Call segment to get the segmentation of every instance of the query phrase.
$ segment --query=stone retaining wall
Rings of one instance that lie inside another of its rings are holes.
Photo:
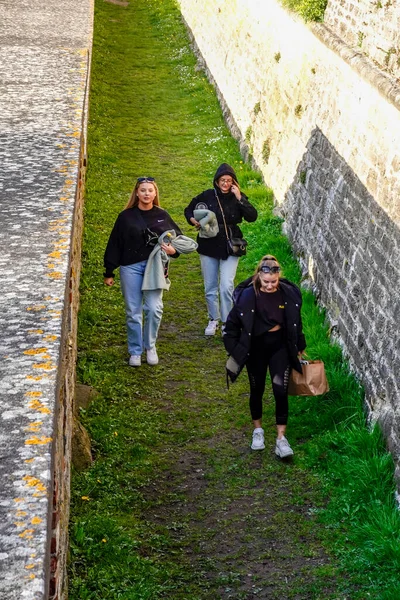
[[[76,349],[76,319],[79,301],[80,248],[86,147],[85,142],[93,8],[91,0],[49,0],[45,3],[35,0],[4,0],[0,5],[0,193],[0,278],[1,282],[0,313],[0,598],[7,600],[61,600],[66,598],[66,564],[68,537],[70,462]]]
[[[287,13],[274,0],[264,3],[254,0],[206,0],[199,5],[196,0],[180,0],[181,11],[193,38],[199,58],[216,87],[226,118],[244,153],[248,153],[274,191],[277,208],[286,219],[285,228],[301,261],[305,277],[310,279],[353,366],[365,385],[372,417],[380,420],[396,461],[400,456],[399,372],[400,358],[400,338],[398,328],[400,309],[400,112],[400,89],[358,51],[350,48],[323,24],[308,26]]]
[[[400,74],[400,4],[395,0],[328,0],[324,21],[326,25],[352,47],[359,48],[368,55],[371,60],[375,62],[384,70],[398,78]]]

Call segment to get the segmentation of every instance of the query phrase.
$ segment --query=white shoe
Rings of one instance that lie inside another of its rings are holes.
[[[205,330],[204,334],[207,336],[211,336],[215,335],[216,331],[218,327],[218,321],[216,320],[210,320]]]
[[[147,350],[146,349],[146,354],[147,362],[149,365],[154,366],[158,364],[159,360],[157,352],[155,347],[152,348]]]
[[[139,355],[131,355],[129,359],[129,366],[136,367],[142,366],[141,365],[141,356]]]
[[[293,451],[284,435],[281,439],[277,439],[276,442],[275,452],[278,457],[282,458],[286,458],[290,456],[293,456]]]
[[[253,432],[251,447],[252,450],[262,450],[265,448],[264,439],[264,430],[261,428],[256,428]]]

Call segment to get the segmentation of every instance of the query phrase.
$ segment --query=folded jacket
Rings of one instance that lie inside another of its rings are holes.
[[[171,283],[168,277],[168,268],[170,257],[161,247],[162,243],[171,244],[176,251],[180,254],[186,254],[195,251],[198,246],[196,242],[187,236],[181,235],[177,236],[174,230],[167,230],[161,234],[147,261],[142,284],[142,291],[161,289],[169,290]]]
[[[196,209],[192,212],[194,217],[200,224],[200,229],[198,235],[203,238],[209,238],[214,237],[218,234],[219,230],[218,222],[216,215],[213,211],[206,209]]]

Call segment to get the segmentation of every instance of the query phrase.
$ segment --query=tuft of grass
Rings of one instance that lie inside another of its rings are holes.
[[[301,118],[302,115],[304,110],[302,105],[300,104],[296,105],[296,106],[294,110],[294,113],[296,117]]]
[[[314,21],[317,22],[323,21],[324,15],[326,8],[327,4],[327,0],[283,0],[282,4],[288,9],[298,13],[306,22]]]
[[[250,250],[239,262],[237,281],[250,275],[263,253],[274,253],[283,265],[284,276],[301,284],[301,272],[287,240],[282,234],[282,220],[273,214],[273,192],[264,186],[261,176],[242,161],[237,144],[227,131],[214,91],[198,70],[174,0],[137,0],[125,8],[98,0],[95,7],[95,29],[89,131],[89,163],[87,180],[79,336],[78,379],[98,390],[97,398],[80,416],[91,435],[94,461],[89,470],[73,474],[72,488],[69,598],[73,600],[248,598],[249,594],[272,598],[341,598],[387,600],[398,597],[399,545],[400,520],[394,497],[393,464],[378,428],[366,428],[362,389],[350,372],[338,346],[330,343],[325,315],[309,292],[303,293],[303,317],[309,356],[325,360],[331,391],[321,398],[291,398],[290,439],[296,451],[293,463],[276,462],[273,452],[251,453],[248,448],[251,427],[248,411],[248,385],[245,373],[227,392],[224,377],[225,354],[220,336],[207,340],[202,333],[207,319],[198,256],[181,257],[171,265],[172,290],[165,297],[165,310],[158,343],[161,361],[157,367],[128,368],[123,304],[118,281],[112,289],[102,286],[102,255],[115,218],[126,202],[137,176],[153,175],[159,182],[162,203],[190,236],[194,231],[183,222],[183,209],[193,196],[209,186],[219,162],[229,162],[236,169],[241,187],[260,212],[256,222],[242,226]],[[270,385],[266,386],[264,419],[267,443],[272,449],[275,435]]]
[[[270,140],[268,139],[264,141],[262,149],[262,154],[263,162],[266,164],[268,164],[270,156],[271,150],[270,144]]]
[[[254,106],[253,110],[254,116],[257,116],[261,111],[261,103],[259,102],[257,102]]]

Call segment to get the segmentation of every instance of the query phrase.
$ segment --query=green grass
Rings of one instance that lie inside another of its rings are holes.
[[[193,196],[209,186],[218,163],[230,162],[237,171],[241,186],[259,210],[259,220],[244,227],[250,250],[240,261],[238,281],[250,274],[262,254],[269,252],[280,258],[286,277],[300,283],[301,273],[281,229],[282,221],[272,214],[272,192],[264,187],[260,175],[243,163],[237,145],[227,131],[214,91],[196,65],[174,1],[136,0],[125,8],[99,1],[96,5],[89,134],[89,165],[87,181],[79,337],[78,381],[96,387],[99,396],[80,416],[91,435],[95,460],[88,471],[73,474],[70,561],[70,600],[91,600],[259,598],[396,600],[400,595],[398,580],[400,522],[394,499],[393,465],[378,429],[365,427],[361,388],[352,376],[338,346],[329,344],[329,328],[311,293],[304,293],[303,316],[310,357],[325,360],[331,391],[322,398],[292,398],[288,435],[296,454],[291,464],[276,461],[272,451],[275,434],[270,390],[266,393],[265,426],[268,449],[260,453],[249,452],[251,425],[248,410],[248,385],[245,373],[227,392],[224,375],[225,352],[220,337],[208,339],[202,334],[207,320],[198,255],[182,256],[171,267],[172,287],[164,296],[165,308],[158,346],[161,361],[157,367],[128,368],[123,303],[118,283],[111,289],[102,285],[102,258],[107,239],[118,212],[124,207],[137,175],[153,175],[159,182],[162,204],[191,236],[194,232],[184,224],[183,209]]]

